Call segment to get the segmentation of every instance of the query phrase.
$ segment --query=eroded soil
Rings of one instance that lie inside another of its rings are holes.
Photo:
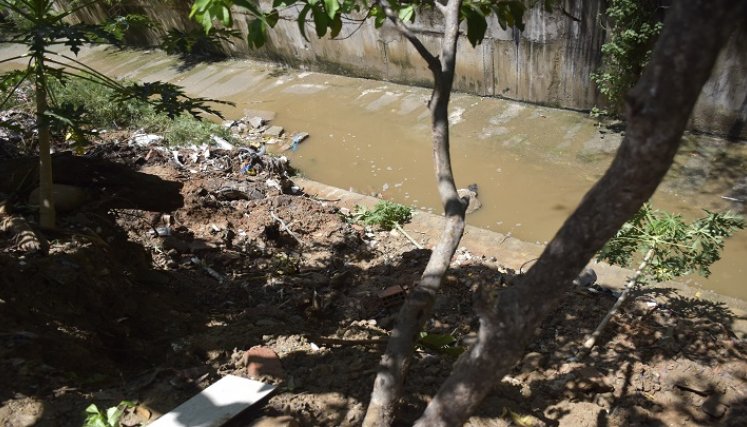
[[[361,422],[379,358],[403,293],[415,284],[430,252],[416,249],[401,234],[369,229],[350,223],[332,201],[307,196],[288,179],[266,170],[253,175],[242,173],[242,159],[232,152],[180,153],[184,166],[176,165],[169,151],[112,141],[93,147],[90,161],[112,161],[171,182],[179,182],[183,207],[161,214],[102,202],[103,193],[117,187],[87,188],[88,199],[73,210],[60,214],[58,231],[44,233],[49,242],[47,255],[23,245],[13,227],[5,227],[0,239],[0,426],[81,426],[88,403],[106,408],[128,399],[139,404],[125,419],[126,425],[146,424],[226,374],[248,376],[278,385],[278,390],[267,402],[231,423],[235,426],[251,425],[257,417],[287,415],[304,426],[354,426]],[[732,315],[728,307],[679,297],[669,289],[654,288],[638,294],[613,321],[590,356],[576,361],[576,349],[615,301],[609,294],[573,291],[538,331],[524,358],[489,396],[469,423],[473,426],[536,425],[594,426],[663,425],[747,425],[747,370],[745,341],[730,330]],[[479,323],[470,306],[478,282],[503,283],[515,273],[499,267],[501,261],[458,251],[426,329],[431,334],[452,334],[463,347],[474,340]],[[454,357],[421,347],[414,356],[398,424],[410,425],[448,374]],[[1,220],[22,219],[33,227],[35,214],[22,192],[6,196]],[[161,184],[138,188],[138,181],[126,183],[133,206],[142,198],[160,199]]]

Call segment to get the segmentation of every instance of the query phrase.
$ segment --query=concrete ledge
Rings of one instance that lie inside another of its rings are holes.
[[[467,225],[460,246],[466,248],[470,253],[480,256],[495,257],[500,265],[517,270],[524,264],[539,257],[544,247],[536,244],[527,242],[493,231]],[[670,281],[657,284],[657,288],[673,288],[682,297],[700,299],[729,306],[735,316],[731,327],[743,336],[747,336],[747,302],[739,299],[718,294],[712,291],[695,288],[679,282]],[[304,178],[295,177],[294,181],[308,194],[326,200],[333,201],[342,207],[353,209],[357,204],[371,208],[382,199],[352,192]],[[427,248],[434,246],[443,228],[444,220],[443,216],[417,210],[410,223],[402,227],[409,232]],[[604,263],[593,261],[589,264],[597,274],[599,284],[613,288],[622,288],[633,271]]]

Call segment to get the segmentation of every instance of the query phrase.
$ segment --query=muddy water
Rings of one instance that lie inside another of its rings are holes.
[[[232,61],[178,70],[178,63],[155,52],[126,53],[90,51],[84,57],[110,75],[148,80],[168,80],[185,86],[191,94],[234,101],[236,106],[223,109],[228,118],[246,114],[263,115],[286,127],[286,132],[303,131],[312,134],[296,151],[286,153],[303,174],[318,181],[438,212],[439,204],[432,169],[429,117],[425,105],[429,94],[428,90],[365,80],[287,70],[272,65],[246,61]],[[550,238],[609,163],[621,136],[605,129],[584,114],[493,99],[455,94],[451,106],[452,154],[458,185],[478,184],[483,208],[467,217],[469,223],[542,244]],[[710,138],[689,136],[675,168],[654,198],[655,206],[693,217],[700,214],[700,208],[727,209],[730,202],[720,196],[728,195],[735,180],[745,180],[747,146]],[[691,284],[746,300],[747,231],[742,231],[728,242],[723,259],[714,266],[711,278],[687,278]]]

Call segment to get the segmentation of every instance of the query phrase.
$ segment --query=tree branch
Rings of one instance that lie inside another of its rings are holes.
[[[654,253],[654,248],[650,248],[647,252],[638,268],[628,282],[616,302],[599,324],[592,334],[585,340],[577,355],[577,359],[583,358],[594,346],[599,336],[614,315],[625,301],[630,290],[634,287],[643,271],[649,262]]]
[[[445,28],[440,59],[420,54],[428,62],[434,77],[434,87],[429,105],[432,121],[433,152],[439,193],[445,210],[445,228],[438,243],[434,249],[417,286],[406,299],[398,315],[397,321],[389,339],[386,351],[382,358],[363,425],[367,427],[389,427],[393,422],[397,403],[401,397],[404,381],[409,365],[416,337],[431,316],[433,304],[445,273],[464,232],[466,201],[459,198],[453,176],[450,158],[448,112],[448,105],[453,82],[458,35],[459,15],[462,0],[450,0],[446,7],[444,23]],[[386,14],[392,19],[391,10]]]
[[[747,2],[728,0],[690,0],[675,2],[669,12],[651,61],[640,81],[628,96],[628,129],[624,140],[611,166],[600,180],[587,194],[544,251],[538,261],[517,284],[504,290],[481,290],[482,301],[475,304],[481,321],[477,345],[460,357],[451,375],[442,386],[415,425],[432,427],[461,425],[491,389],[512,367],[521,356],[536,327],[557,305],[574,278],[610,237],[648,200],[671,165],[691,111],[719,53],[732,31],[743,22],[747,13]]]

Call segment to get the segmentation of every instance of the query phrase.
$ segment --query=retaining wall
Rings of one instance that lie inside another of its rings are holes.
[[[538,6],[527,13],[525,31],[502,30],[493,16],[485,41],[474,49],[465,38],[460,39],[455,89],[483,96],[498,96],[516,100],[578,110],[587,110],[604,103],[589,75],[599,68],[601,60],[600,47],[604,43],[605,33],[603,28],[604,0],[570,0],[565,2],[566,10],[574,19],[560,13],[547,13]],[[225,47],[234,55],[261,58],[319,71],[419,85],[430,85],[431,74],[415,50],[389,24],[377,30],[370,20],[362,24],[351,21],[345,23],[340,35],[344,40],[317,39],[309,23],[309,41],[301,37],[294,19],[295,10],[289,10],[274,30],[270,31],[267,46],[251,51],[243,39]],[[696,130],[747,140],[747,29],[743,28],[731,41],[718,60],[712,77],[705,86],[692,118],[691,127]],[[108,15],[116,15],[128,11],[146,14],[167,28],[194,29],[197,25],[188,19],[190,1],[146,2],[142,0],[134,0],[114,11],[100,7],[92,13],[78,14],[79,18],[86,21],[101,21]],[[433,13],[420,13],[413,27],[428,48],[436,53],[440,44],[440,15]],[[142,33],[143,39],[155,43],[160,35],[154,30]],[[237,15],[237,28],[246,34],[246,19]],[[270,2],[261,0],[266,8]]]

